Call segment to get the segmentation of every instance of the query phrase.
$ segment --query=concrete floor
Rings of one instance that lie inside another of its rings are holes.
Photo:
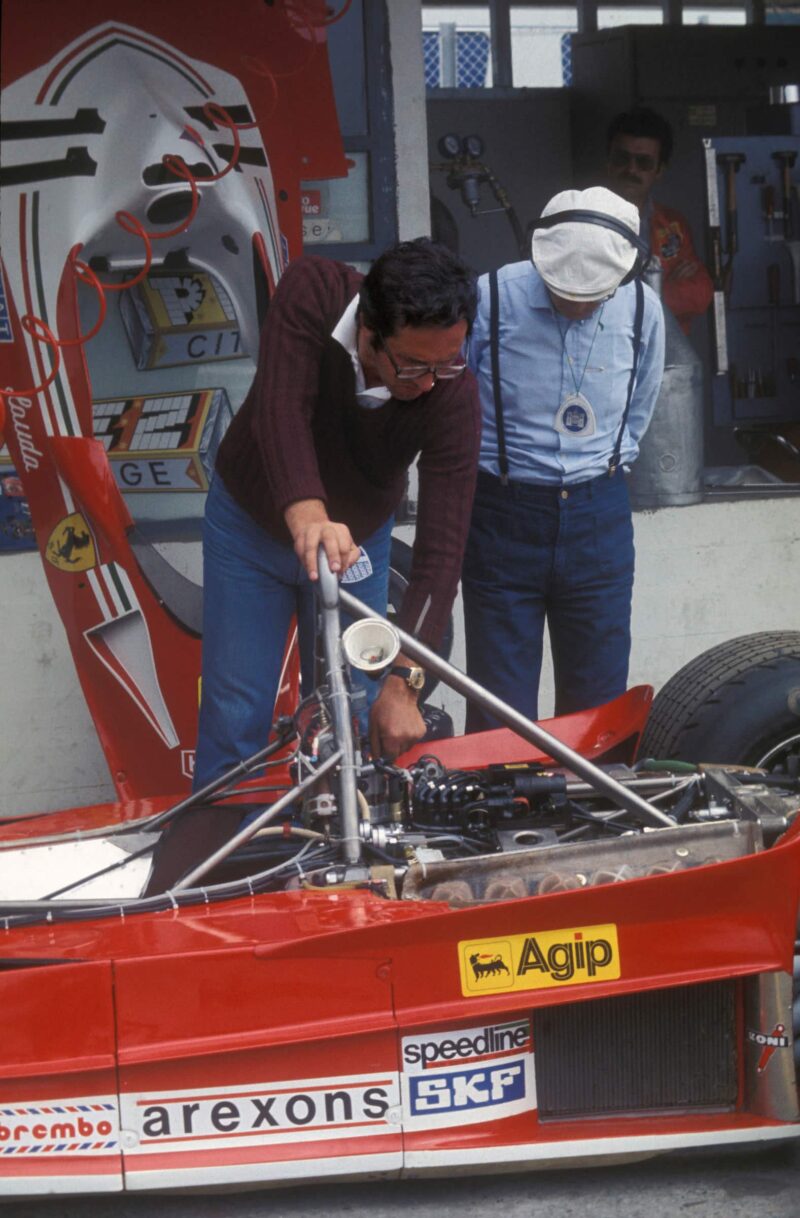
[[[401,1218],[492,1218],[588,1218],[739,1218],[800,1218],[800,1143],[792,1142],[764,1148],[731,1148],[721,1152],[693,1151],[622,1167],[453,1179],[398,1181],[364,1184],[344,1184],[221,1196],[108,1198],[9,1203],[6,1211],[15,1218],[279,1218]]]

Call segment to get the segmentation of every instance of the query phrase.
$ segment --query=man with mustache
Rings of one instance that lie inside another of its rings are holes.
[[[709,273],[696,254],[688,224],[681,212],[653,201],[652,193],[655,184],[662,176],[672,154],[673,138],[670,125],[662,116],[646,107],[619,114],[610,122],[607,135],[607,175],[610,188],[638,208],[640,215],[640,235],[650,242],[651,252],[657,255],[662,267],[662,298],[676,318],[684,333],[688,334],[693,318],[705,312],[712,300],[713,286]]]

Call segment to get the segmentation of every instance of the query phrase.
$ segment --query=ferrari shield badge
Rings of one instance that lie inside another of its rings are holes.
[[[52,565],[63,571],[82,572],[96,566],[96,552],[91,532],[85,519],[81,513],[75,512],[61,520],[52,531],[46,546],[46,558]]]

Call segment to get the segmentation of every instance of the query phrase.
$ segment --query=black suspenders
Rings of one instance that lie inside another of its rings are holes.
[[[490,295],[490,345],[492,380],[498,447],[498,460],[501,484],[507,486],[509,466],[506,448],[502,401],[500,389],[499,352],[499,295],[497,270],[492,270],[489,275]],[[633,361],[628,386],[626,403],[614,448],[608,466],[608,475],[613,478],[619,465],[623,436],[630,409],[638,365],[644,310],[644,294],[641,280],[637,278],[635,282],[636,299],[633,334]]]
[[[492,270],[489,275],[490,289],[490,339],[492,380],[498,445],[498,459],[501,484],[505,487],[508,483],[508,474],[509,466],[506,449],[503,410],[500,386],[499,351],[499,299],[497,270]]]
[[[610,459],[608,469],[609,476],[613,477],[619,464],[623,435],[630,409],[638,364],[640,344],[643,320],[644,302],[644,296],[642,282],[638,277],[635,281],[636,297],[633,337],[633,359],[627,394],[627,399],[613,453]]]

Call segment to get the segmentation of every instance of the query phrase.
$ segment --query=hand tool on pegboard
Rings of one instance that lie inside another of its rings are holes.
[[[723,289],[726,296],[730,297],[733,275],[733,260],[738,248],[738,223],[736,189],[736,175],[746,159],[745,154],[740,152],[717,153],[717,163],[722,171],[725,184],[726,234],[725,251],[727,255],[727,261],[722,272]]]
[[[792,263],[793,284],[792,299],[795,304],[800,304],[800,241],[795,233],[792,210],[793,205],[791,173],[797,158],[797,150],[777,150],[771,155],[778,164],[781,172],[781,182],[784,238]]]
[[[715,371],[717,375],[728,372],[728,358],[726,328],[725,301],[723,286],[722,253],[717,166],[716,156],[713,141],[705,138],[703,142],[706,174],[706,188],[708,223],[708,237],[711,249],[712,266],[711,271],[714,286],[713,307],[713,325],[715,349]]]

